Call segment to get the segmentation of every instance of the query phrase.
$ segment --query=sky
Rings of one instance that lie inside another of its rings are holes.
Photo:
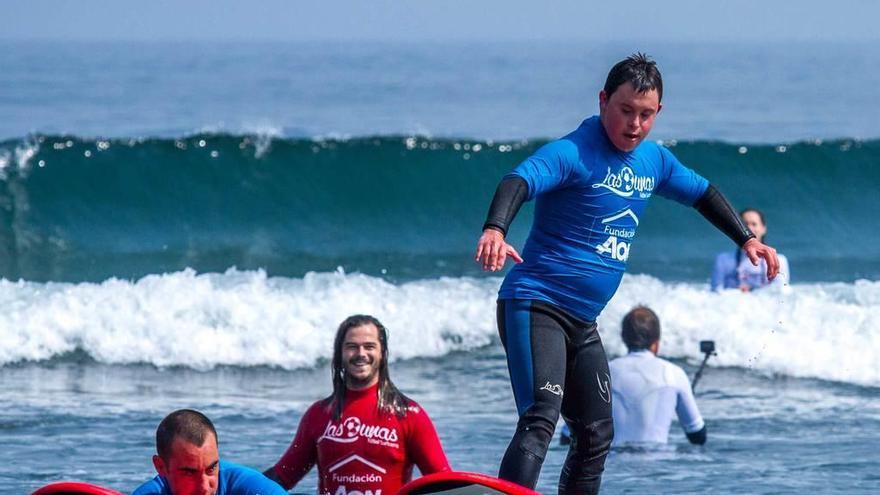
[[[630,0],[625,2],[578,0],[327,0],[323,1],[141,0],[0,0],[0,18],[4,22],[0,40],[129,41],[401,41],[405,42],[578,40],[583,41],[753,41],[879,41],[880,2],[869,0]]]

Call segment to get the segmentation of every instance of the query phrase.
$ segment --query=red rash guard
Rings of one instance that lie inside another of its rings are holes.
[[[294,440],[274,467],[276,473],[285,486],[295,486],[317,463],[319,480],[318,493],[326,495],[393,495],[412,478],[413,465],[417,465],[422,474],[451,470],[433,425],[426,412],[415,401],[410,401],[406,417],[400,418],[393,414],[377,411],[378,385],[361,391],[347,390],[343,414],[339,421],[334,421],[331,407],[323,401],[316,402],[307,410],[300,423]]]

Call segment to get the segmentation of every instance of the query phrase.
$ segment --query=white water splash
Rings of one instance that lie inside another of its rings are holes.
[[[392,358],[434,357],[488,345],[495,339],[494,305],[499,279],[445,278],[396,284],[362,274],[310,273],[302,278],[270,278],[263,272],[230,270],[222,274],[197,274],[191,270],[162,275],[151,275],[134,282],[112,279],[99,284],[36,283],[0,281],[0,365],[25,360],[42,360],[80,349],[99,361],[109,363],[151,363],[158,366],[185,366],[204,370],[220,365],[254,366],[265,365],[288,369],[312,367],[329,357],[336,326],[349,314],[364,313],[376,315],[390,330]],[[661,355],[699,359],[698,340],[715,339],[719,354],[711,364],[749,368],[770,374],[811,377],[875,386],[880,383],[880,282],[795,285],[790,295],[769,289],[745,295],[736,291],[713,293],[696,284],[665,283],[647,275],[628,276],[600,318],[600,329],[610,357],[626,352],[619,336],[621,316],[638,303],[652,307],[660,316],[663,328]]]

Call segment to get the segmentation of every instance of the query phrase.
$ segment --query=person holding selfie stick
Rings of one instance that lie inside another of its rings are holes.
[[[660,342],[660,320],[652,310],[644,306],[637,306],[624,317],[622,324],[622,338],[628,349],[628,354],[610,362],[612,390],[612,410],[615,432],[614,444],[635,443],[666,443],[672,419],[676,415],[689,441],[694,444],[703,445],[707,439],[706,426],[697,406],[689,379],[682,368],[657,356]],[[708,345],[701,343],[701,350],[708,349]],[[712,353],[706,353],[706,361]],[[699,380],[696,376],[693,385]]]

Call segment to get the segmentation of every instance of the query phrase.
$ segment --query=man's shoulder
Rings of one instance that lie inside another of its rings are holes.
[[[131,493],[133,495],[170,495],[167,484],[163,478],[157,475],[153,478],[143,483]]]
[[[417,402],[409,398],[406,398],[406,407],[405,412],[402,416],[397,418],[398,423],[403,427],[405,431],[421,431],[427,423],[433,424],[433,423],[426,409]]]
[[[689,385],[689,380],[686,373],[682,367],[663,358],[658,357],[658,361],[662,363],[665,375],[673,381],[675,385],[680,386]]]
[[[299,420],[297,427],[297,435],[307,435],[302,438],[308,438],[320,434],[320,430],[325,427],[328,421],[333,418],[332,405],[326,398],[313,403],[308,407]]]
[[[677,370],[684,372],[682,368],[678,365],[668,360],[668,359],[657,356],[656,355],[657,360],[662,363],[665,368],[667,368]]]
[[[595,148],[600,142],[601,135],[599,131],[601,124],[597,116],[593,116],[583,121],[577,128],[561,137],[546,143],[545,148],[550,149],[558,153],[572,157],[579,156],[584,149]]]
[[[570,162],[575,160],[581,155],[581,149],[585,143],[585,139],[575,131],[563,137],[548,142],[541,147],[538,154],[546,157],[551,156]]]
[[[635,151],[636,154],[643,159],[658,165],[669,165],[670,159],[677,160],[671,150],[659,142],[646,139],[639,144]]]
[[[598,116],[594,116],[586,117],[579,125],[579,126],[559,139],[594,139],[598,132],[601,126],[601,122]]]
[[[232,462],[221,460],[219,465],[220,469],[221,476],[228,477],[238,475],[248,475],[254,473],[260,473],[252,468]]]
[[[406,399],[406,408],[407,416],[411,414],[424,414],[426,413],[423,407],[419,403],[412,399],[407,397]]]
[[[609,367],[613,380],[615,376],[627,374],[640,369],[647,365],[652,361],[642,356],[638,356],[632,353],[628,353],[609,361]]]
[[[314,402],[310,405],[304,414],[304,417],[308,416],[321,415],[329,415],[331,412],[331,408],[332,404],[331,397],[328,397]]]
[[[225,461],[221,461],[220,466],[220,476],[222,479],[224,495],[281,495],[286,493],[278,484],[271,480],[255,469],[245,466]]]
[[[635,350],[637,351],[628,351],[627,353],[620,356],[609,361],[609,365],[613,365],[617,367],[627,367],[637,365],[641,360],[638,358],[642,358],[642,352]],[[652,355],[647,357],[654,357]]]

